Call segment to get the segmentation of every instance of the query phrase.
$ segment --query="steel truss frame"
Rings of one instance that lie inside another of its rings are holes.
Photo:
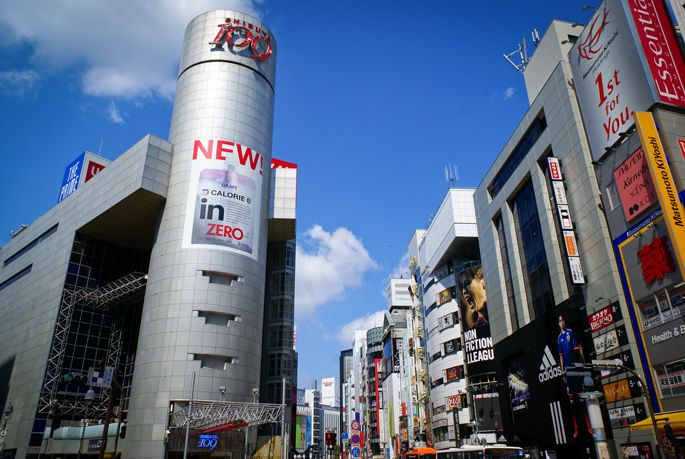
[[[192,405],[190,420],[188,416],[188,400],[172,400],[171,404],[186,403],[185,407],[177,410],[169,416],[169,429],[184,429],[189,421],[191,430],[233,430],[246,431],[253,427],[271,423],[280,423],[284,412],[284,405],[224,401],[193,400]]]
[[[117,368],[120,362],[123,343],[122,333],[126,313],[128,306],[138,301],[143,294],[148,276],[142,273],[134,272],[95,290],[90,290],[68,286],[64,287],[61,304],[57,319],[49,356],[42,390],[38,406],[38,413],[47,413],[54,410],[58,403],[62,414],[73,414],[78,415],[85,414],[86,406],[83,400],[77,395],[67,394],[64,399],[57,402],[57,387],[66,353],[68,338],[74,310],[78,306],[108,311],[113,310],[114,318],[110,335],[106,365]],[[92,407],[95,413],[106,412],[106,402],[109,390],[105,390],[102,399]]]

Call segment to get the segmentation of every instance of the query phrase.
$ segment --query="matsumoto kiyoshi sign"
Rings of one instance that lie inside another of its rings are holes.
[[[685,240],[685,216],[682,205],[678,197],[678,193],[659,137],[653,117],[650,112],[639,112],[634,114],[639,136],[645,152],[645,156],[648,160],[650,173],[655,184],[658,199],[662,209],[672,243],[676,260],[681,270],[681,276],[685,271],[685,262],[681,248]]]
[[[264,156],[247,146],[232,141],[220,139],[199,139],[194,141],[193,150],[186,153],[192,155],[189,192],[183,236],[182,248],[209,248],[230,251],[257,259],[262,208],[262,173],[264,165]]]

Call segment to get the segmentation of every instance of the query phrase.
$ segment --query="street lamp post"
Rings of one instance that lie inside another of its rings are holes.
[[[99,453],[99,459],[104,459],[104,455],[106,450],[107,444],[110,420],[113,405],[114,395],[114,387],[110,387],[110,390],[105,418],[103,424],[103,433],[102,435]],[[121,392],[121,387],[116,381],[118,370],[114,369],[112,377],[112,384],[117,386]],[[120,421],[117,427],[117,436],[120,425]],[[123,390],[122,393],[122,401],[121,405],[123,405]],[[116,446],[115,448],[115,455],[116,453]],[[119,416],[119,421],[121,419]]]
[[[593,360],[589,366],[589,367],[597,369],[622,369],[629,372],[636,377],[646,400],[647,409],[652,423],[657,445],[661,458],[665,459],[666,457],[664,449],[662,444],[653,409],[651,395],[648,387],[636,371],[624,365],[622,360],[618,359],[612,360]],[[575,367],[584,369],[586,365],[576,363]]]
[[[4,446],[4,439],[6,432],[7,423],[10,418],[11,418],[13,411],[13,407],[11,403],[8,403],[4,409],[3,412],[3,417],[4,421],[2,429],[2,437],[0,440],[2,440],[2,443],[0,443],[0,452],[3,450]]]
[[[78,449],[77,459],[81,459],[83,445],[84,441],[85,433],[85,429],[88,421],[89,409],[95,397],[94,391],[90,388],[86,393],[84,399],[86,406],[85,418],[83,424],[82,433],[81,437],[79,451]]]
[[[249,458],[248,457],[248,437],[250,429],[247,426],[245,433],[245,459]],[[259,390],[258,388],[254,388],[252,389],[253,399],[253,405],[256,404],[259,396]],[[225,393],[225,389],[224,387],[224,391]]]
[[[116,455],[120,433],[121,425],[121,419],[123,414],[124,396],[123,390],[119,383],[117,383],[113,378],[112,383],[114,384],[119,388],[121,395],[121,399],[118,412],[118,419],[117,428],[115,436],[114,448],[112,457],[116,457]]]

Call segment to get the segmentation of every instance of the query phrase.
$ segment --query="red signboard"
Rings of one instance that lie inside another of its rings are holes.
[[[642,265],[643,276],[648,284],[652,283],[657,279],[664,279],[664,273],[675,271],[675,265],[668,246],[667,238],[664,236],[655,238],[651,244],[647,244],[638,252]]]
[[[451,410],[456,407],[457,409],[461,409],[461,396],[459,395],[455,395],[451,396],[445,397],[445,408],[447,411]]]
[[[235,51],[241,51],[251,47],[254,55],[249,57],[256,60],[261,60],[269,58],[272,53],[270,38],[265,31],[254,25],[238,19],[234,19],[226,18],[225,24],[219,26],[221,29],[213,41],[208,44],[213,45],[221,45],[225,42],[231,45]]]
[[[562,174],[561,176],[560,166],[558,158],[553,157],[549,157],[548,160],[551,178],[553,180],[562,180]]]
[[[454,379],[458,379],[459,377],[459,368],[458,366],[454,366],[445,370],[443,374],[444,374],[444,378],[445,382],[450,381]]]
[[[641,147],[635,152],[614,171],[614,176],[624,210],[626,221],[629,221],[641,214],[641,212],[653,204],[657,199],[656,192],[649,171],[647,161]]]
[[[92,178],[99,172],[105,168],[105,166],[97,163],[91,160],[88,164],[84,183],[89,181]]]
[[[593,314],[589,318],[592,333],[599,330],[613,323],[614,319],[611,306],[608,306]]]
[[[374,364],[375,372],[375,390],[377,403],[376,404],[376,410],[377,420],[380,420],[380,409],[382,408],[382,404],[379,397],[379,371],[381,367],[381,359],[375,359],[375,366]]]
[[[659,99],[663,102],[685,107],[685,65],[670,22],[663,0],[628,0],[629,10],[634,22]]]

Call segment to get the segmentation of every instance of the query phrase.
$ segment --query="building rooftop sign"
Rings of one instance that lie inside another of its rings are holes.
[[[218,45],[219,47],[224,43],[228,43],[234,51],[239,52],[247,49],[251,49],[253,54],[248,56],[252,59],[259,60],[263,60],[268,58],[272,55],[271,38],[265,31],[250,23],[237,19],[226,18],[225,23],[219,26],[221,29],[213,41],[208,44],[213,45]]]

